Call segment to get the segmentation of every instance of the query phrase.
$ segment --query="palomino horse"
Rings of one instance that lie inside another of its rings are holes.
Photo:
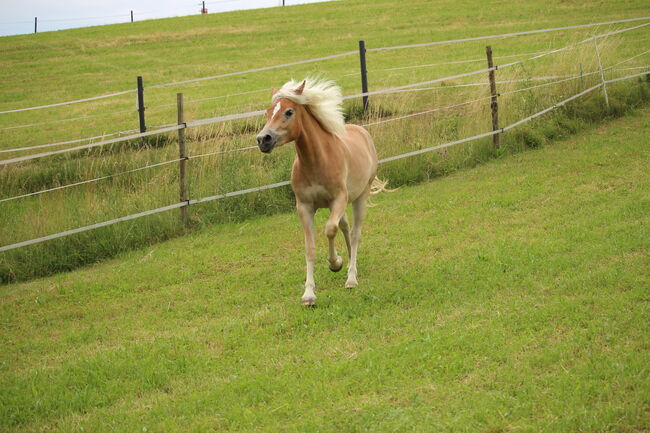
[[[339,227],[343,233],[349,254],[348,276],[345,288],[357,287],[357,252],[360,240],[361,226],[365,216],[369,194],[385,190],[386,183],[379,181],[376,177],[378,161],[373,141],[369,133],[362,127],[355,125],[345,125],[341,107],[342,99],[341,90],[331,82],[308,79],[299,84],[294,81],[287,82],[280,90],[273,89],[272,106],[266,110],[267,122],[257,137],[258,146],[262,152],[269,153],[276,147],[295,141],[296,145],[296,156],[292,167],[291,183],[296,199],[297,212],[303,227],[305,240],[307,273],[302,303],[308,306],[315,305],[314,265],[315,259],[314,216],[318,208],[330,208],[330,213],[325,230],[329,243],[328,261],[330,270],[337,272],[343,267],[343,260],[336,252],[334,240]],[[351,233],[346,211],[349,202],[353,207],[353,224]]]

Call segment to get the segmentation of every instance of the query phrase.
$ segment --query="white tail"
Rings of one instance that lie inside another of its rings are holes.
[[[382,192],[392,192],[396,190],[397,189],[389,189],[387,188],[388,182],[388,180],[384,181],[380,180],[379,178],[375,177],[372,182],[370,192],[371,195],[376,195]]]

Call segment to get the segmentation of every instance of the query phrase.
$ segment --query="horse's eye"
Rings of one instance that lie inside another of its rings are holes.
[[[291,117],[294,113],[295,112],[291,109],[289,109],[285,112],[285,116],[288,118]]]

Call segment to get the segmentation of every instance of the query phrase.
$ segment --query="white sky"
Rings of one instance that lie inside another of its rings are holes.
[[[138,20],[195,14],[199,14],[201,0],[0,0],[0,8],[3,12],[0,18],[0,36],[29,33],[34,32],[34,17],[38,17],[38,32],[57,30],[130,21],[130,11],[134,10],[134,20]],[[282,4],[282,0],[206,0],[206,7],[210,13],[278,6]],[[285,5],[293,5],[303,3],[311,3],[324,0],[285,0]]]

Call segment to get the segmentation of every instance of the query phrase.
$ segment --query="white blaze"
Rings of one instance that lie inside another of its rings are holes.
[[[272,120],[281,108],[281,104],[278,102],[274,108],[272,115]]]

